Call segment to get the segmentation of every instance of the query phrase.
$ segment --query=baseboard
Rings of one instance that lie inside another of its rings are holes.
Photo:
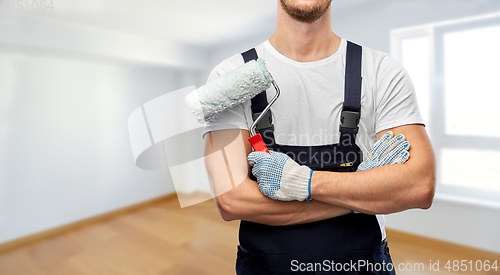
[[[387,237],[388,243],[392,240],[396,240],[428,247],[441,250],[453,252],[458,252],[465,255],[469,255],[474,258],[483,260],[500,259],[500,253],[497,253],[476,248],[453,243],[437,239],[426,237],[405,232],[397,230],[386,228]]]
[[[148,207],[150,207],[156,204],[172,200],[177,200],[177,195],[173,193],[132,205],[102,214],[81,220],[67,224],[54,228],[30,235],[1,244],[0,245],[0,253],[2,253],[29,244],[36,242],[67,232],[71,231],[103,221],[114,218],[121,215],[139,210]]]

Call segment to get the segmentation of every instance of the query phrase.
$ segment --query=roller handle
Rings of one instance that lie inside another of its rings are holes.
[[[258,151],[270,153],[267,147],[260,134],[261,133],[257,133],[257,134],[253,136],[248,139],[252,146],[255,151]]]

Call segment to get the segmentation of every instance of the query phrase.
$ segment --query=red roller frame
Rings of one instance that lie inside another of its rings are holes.
[[[255,151],[258,151],[270,153],[267,147],[264,142],[260,133],[257,133],[257,134],[253,136],[248,139],[252,146]]]

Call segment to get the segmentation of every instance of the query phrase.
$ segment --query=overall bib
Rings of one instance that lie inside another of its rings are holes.
[[[269,226],[242,220],[240,224],[238,253],[236,267],[237,274],[342,274],[395,274],[386,241],[382,239],[378,221],[375,215],[350,214],[307,224],[284,226]],[[344,101],[341,116],[339,143],[317,146],[292,146],[276,144],[274,140],[271,109],[257,126],[256,131],[261,134],[269,150],[285,153],[301,165],[307,165],[310,169],[340,172],[355,172],[362,159],[363,155],[361,150],[355,143],[360,115],[361,101],[361,73],[362,47],[348,41],[346,63]],[[266,90],[252,99],[253,120],[257,117],[267,105]],[[257,59],[255,48],[241,54],[246,62]],[[326,152],[332,157],[327,161],[321,159],[321,154]]]

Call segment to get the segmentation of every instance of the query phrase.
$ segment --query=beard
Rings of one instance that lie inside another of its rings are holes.
[[[282,6],[286,13],[294,19],[306,23],[311,23],[316,21],[324,15],[329,8],[331,4],[332,0],[323,0],[319,3],[306,7],[300,6],[294,3],[290,3],[290,0],[280,0]]]

